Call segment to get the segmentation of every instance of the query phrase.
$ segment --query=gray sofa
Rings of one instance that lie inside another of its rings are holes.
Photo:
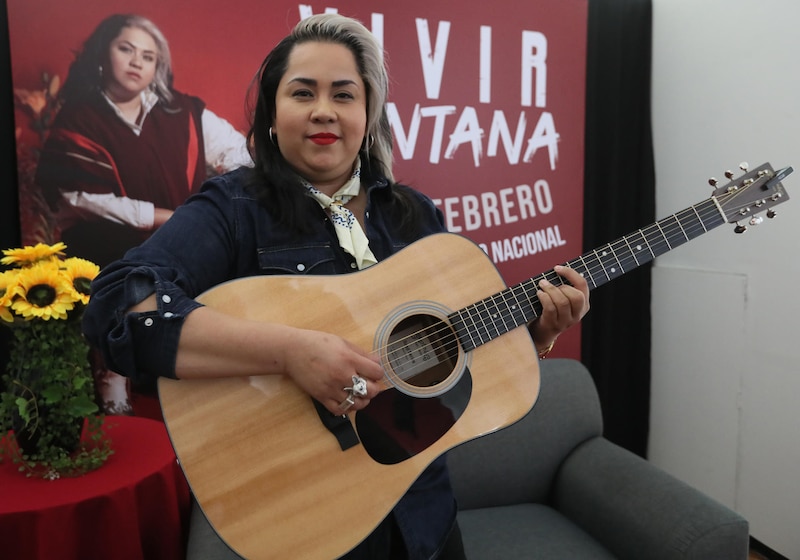
[[[563,560],[603,559],[644,560],[747,560],[750,527],[743,517],[601,436],[603,430],[600,403],[592,377],[579,361],[564,359],[541,360],[541,392],[533,409],[525,418],[508,428],[461,445],[448,454],[455,493],[459,503],[459,518],[468,560],[556,559]]]

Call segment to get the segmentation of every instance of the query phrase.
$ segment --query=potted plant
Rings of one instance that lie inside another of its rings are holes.
[[[112,452],[102,430],[103,418],[94,399],[94,385],[88,357],[89,348],[79,328],[82,311],[89,300],[90,285],[100,268],[90,261],[74,257],[64,258],[65,243],[50,245],[40,243],[34,246],[4,250],[0,263],[11,268],[0,272],[0,322],[12,330],[8,365],[0,383],[0,459],[10,455],[26,474],[51,478],[79,475],[101,466]]]

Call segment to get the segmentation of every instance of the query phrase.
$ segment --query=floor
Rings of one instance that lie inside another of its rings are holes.
[[[748,560],[788,560],[787,558],[773,551],[768,547],[757,541],[751,539],[751,548],[748,556]]]

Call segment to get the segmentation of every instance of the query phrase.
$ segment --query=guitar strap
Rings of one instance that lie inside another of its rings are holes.
[[[330,412],[317,400],[312,398],[312,401],[323,424],[336,438],[343,452],[344,451],[358,444],[359,440],[350,420],[347,415],[335,415]]]

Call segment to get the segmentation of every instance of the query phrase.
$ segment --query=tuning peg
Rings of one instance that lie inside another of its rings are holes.
[[[749,168],[749,164],[746,162],[741,162],[739,165],[739,169],[743,170],[741,171],[747,172]]]
[[[736,227],[734,228],[734,232],[738,234],[741,234],[747,231],[747,227],[737,223]]]
[[[767,216],[767,218],[772,219],[776,216],[776,212],[772,209],[769,209],[766,214]]]
[[[754,216],[749,220],[749,224],[752,226],[756,226],[762,223],[763,223],[763,217],[759,216]]]
[[[718,180],[714,177],[710,177],[712,178],[709,178],[708,182],[712,187],[716,187],[718,184]]]
[[[731,180],[734,178],[734,174],[732,171],[728,170],[724,173],[727,179]]]

